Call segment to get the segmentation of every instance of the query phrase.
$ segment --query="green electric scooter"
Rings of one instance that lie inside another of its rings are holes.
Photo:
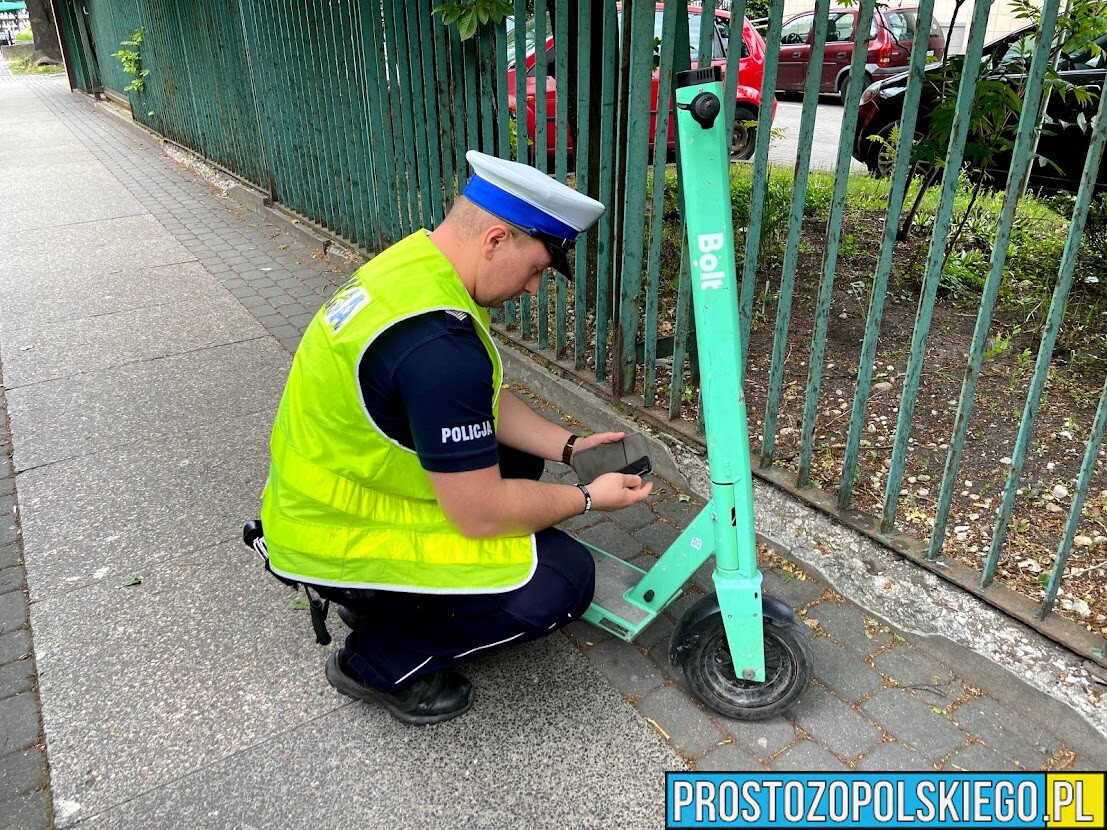
[[[677,128],[680,144],[679,174],[684,187],[693,298],[712,498],[648,572],[591,545],[598,575],[595,599],[583,619],[630,642],[679,595],[682,587],[713,554],[716,562],[713,578],[716,593],[702,598],[683,615],[671,637],[671,663],[682,666],[690,686],[706,704],[724,716],[757,721],[777,715],[799,699],[812,676],[807,631],[787,604],[761,594],[762,575],[757,567],[750,454],[742,378],[740,337],[728,169],[728,126],[721,117],[722,87],[719,66],[680,72],[675,83]]]

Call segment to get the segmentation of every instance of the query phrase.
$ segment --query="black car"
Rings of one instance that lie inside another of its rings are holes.
[[[1095,41],[1098,47],[1080,48],[1074,54],[1061,49],[1057,67],[1060,76],[1070,84],[1087,88],[1091,100],[1081,103],[1071,89],[1065,96],[1055,92],[1050,95],[1047,110],[1048,118],[1038,145],[1038,154],[1058,165],[1031,163],[1030,187],[1047,192],[1077,191],[1090,143],[1092,120],[1098,109],[1107,70],[1107,36],[1106,32]],[[881,176],[890,173],[895,150],[890,141],[901,116],[908,75],[902,74],[868,86],[861,99],[853,157],[866,164],[872,175]],[[984,77],[1001,81],[1016,90],[1022,85],[1036,41],[1036,27],[1028,26],[986,45],[982,64],[988,68]],[[941,64],[927,66],[928,83],[924,84],[916,130],[917,136],[926,134],[938,102],[937,84],[933,79]],[[1012,157],[1011,148],[999,147],[983,171],[997,188],[1005,185]],[[1107,165],[1101,165],[1096,190],[1107,190]],[[1013,126],[1007,139],[1014,140]]]

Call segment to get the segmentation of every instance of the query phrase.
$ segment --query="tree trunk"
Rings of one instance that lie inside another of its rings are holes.
[[[63,62],[62,52],[55,20],[48,0],[25,0],[34,40],[34,60],[36,64],[45,63],[52,63],[59,64]]]

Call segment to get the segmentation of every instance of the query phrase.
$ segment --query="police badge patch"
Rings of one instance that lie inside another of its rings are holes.
[[[337,333],[361,310],[371,302],[371,298],[367,291],[359,282],[356,277],[350,277],[324,305],[323,310],[324,321],[328,330],[332,335]]]

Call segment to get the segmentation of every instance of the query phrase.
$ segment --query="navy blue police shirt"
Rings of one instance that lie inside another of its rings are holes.
[[[365,352],[358,367],[362,396],[370,417],[388,437],[417,453],[422,467],[429,472],[461,472],[486,468],[498,464],[498,450],[493,422],[492,362],[468,315],[461,312],[432,311],[395,324],[379,336]]]

